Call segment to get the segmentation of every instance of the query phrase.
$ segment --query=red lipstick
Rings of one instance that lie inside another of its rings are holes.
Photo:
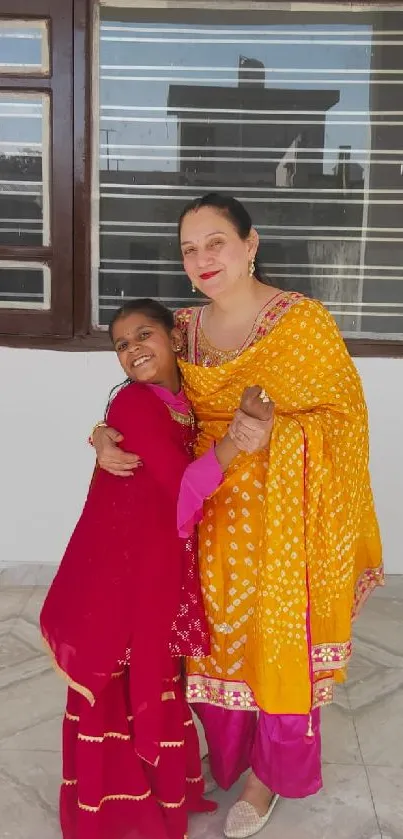
[[[220,272],[216,271],[212,271],[210,272],[206,272],[200,275],[200,278],[203,280],[208,280],[213,277],[217,275]]]

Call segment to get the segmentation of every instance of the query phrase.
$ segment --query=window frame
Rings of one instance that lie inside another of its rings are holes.
[[[73,53],[70,86],[72,90],[72,119],[69,127],[69,136],[71,135],[71,174],[69,183],[67,178],[68,165],[64,166],[63,186],[57,194],[68,196],[68,202],[72,201],[70,249],[62,230],[61,239],[66,241],[66,255],[71,258],[70,278],[67,278],[66,263],[64,266],[65,287],[59,291],[62,311],[58,310],[64,330],[41,332],[39,327],[34,333],[28,324],[37,313],[25,312],[17,328],[5,335],[2,328],[3,314],[0,309],[0,346],[58,349],[68,351],[95,351],[112,349],[105,329],[92,326],[91,314],[92,312],[91,290],[93,284],[91,249],[95,229],[99,226],[92,223],[93,197],[92,196],[93,158],[92,130],[99,130],[93,125],[93,50],[96,24],[101,0],[71,0],[73,9],[70,20]],[[346,338],[346,344],[352,357],[381,357],[403,358],[403,341],[376,338]],[[35,2],[35,15],[26,15],[27,0],[14,0],[13,17],[44,17],[36,11],[37,7],[48,8],[47,17],[55,18],[54,24],[51,19],[50,32],[52,33],[55,25],[66,29],[66,0],[31,0],[32,5]],[[44,90],[54,77],[41,80],[30,75],[24,88]],[[385,10],[392,5],[387,0],[373,0],[359,5],[376,7],[385,6]],[[7,77],[9,87],[14,90],[21,87],[21,77]],[[7,254],[3,258],[12,259],[16,249],[0,248],[0,259],[6,250]],[[3,11],[11,0],[0,0],[0,16],[12,17]],[[22,248],[27,259],[33,259],[38,249]],[[17,327],[17,317],[9,318],[15,314],[8,309],[6,318]],[[57,202],[52,202],[52,224],[56,222]],[[53,113],[53,127],[59,137],[62,128],[55,126],[56,111]],[[49,262],[52,258],[56,240],[46,256]],[[311,5],[326,6],[321,0],[311,0]],[[344,3],[346,10],[351,9],[351,3]],[[53,265],[53,289],[56,289]],[[296,0],[306,6],[305,0]],[[56,168],[53,160],[52,169],[54,172]],[[0,76],[0,91],[3,76]],[[57,79],[53,80],[57,89]],[[17,333],[25,330],[25,335]],[[62,7],[65,13],[63,22]],[[55,15],[56,8],[60,19]]]
[[[7,336],[28,339],[32,337],[71,337],[73,333],[73,300],[72,289],[73,267],[73,239],[72,234],[73,212],[73,113],[72,67],[73,63],[73,25],[72,7],[72,0],[30,0],[29,7],[26,0],[0,0],[0,18],[10,21],[21,19],[33,22],[47,20],[49,35],[49,71],[0,73],[0,94],[36,94],[49,96],[49,162],[50,244],[45,246],[9,245],[0,245],[0,260],[16,260],[20,262],[39,262],[51,270],[51,303],[49,309],[13,308],[0,308],[0,340],[7,342]]]

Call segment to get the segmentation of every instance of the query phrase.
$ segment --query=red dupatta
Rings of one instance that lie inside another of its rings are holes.
[[[176,525],[176,508],[181,479],[191,458],[184,445],[183,428],[173,420],[167,407],[148,386],[134,383],[122,389],[115,398],[109,410],[108,423],[122,433],[124,450],[138,453],[143,465],[132,478],[117,478],[99,469],[95,473],[85,505],[43,607],[40,619],[41,629],[56,664],[72,687],[79,691],[93,704],[116,670],[119,659],[123,659],[126,649],[130,648],[130,679],[136,750],[140,757],[155,765],[159,757],[161,702],[165,679],[171,670],[170,638],[173,624],[179,610],[186,558],[186,544],[178,537]]]

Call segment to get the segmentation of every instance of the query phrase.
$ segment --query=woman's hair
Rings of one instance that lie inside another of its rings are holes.
[[[158,301],[150,298],[143,298],[130,301],[122,305],[114,314],[109,324],[108,330],[110,339],[113,340],[113,328],[117,321],[126,317],[133,313],[139,313],[160,324],[166,329],[167,333],[171,333],[175,325],[173,312]]]
[[[232,196],[211,192],[195,199],[188,203],[184,208],[180,216],[178,223],[178,238],[180,243],[181,228],[184,218],[190,213],[198,210],[203,207],[212,208],[226,217],[229,222],[233,225],[241,239],[244,240],[249,236],[252,226],[252,220],[248,212],[242,203]],[[258,280],[263,282],[263,277],[255,258],[255,275]]]

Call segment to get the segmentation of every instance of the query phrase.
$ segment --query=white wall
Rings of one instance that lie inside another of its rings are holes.
[[[109,389],[122,379],[120,368],[113,353],[70,353],[0,348],[0,363],[2,391],[0,413],[0,490],[1,496],[0,563],[58,563],[81,508],[94,462],[93,453],[85,441],[94,422],[102,417]],[[403,359],[358,359],[357,364],[362,376],[369,407],[371,430],[372,476],[384,544],[386,568],[389,573],[403,573]]]

